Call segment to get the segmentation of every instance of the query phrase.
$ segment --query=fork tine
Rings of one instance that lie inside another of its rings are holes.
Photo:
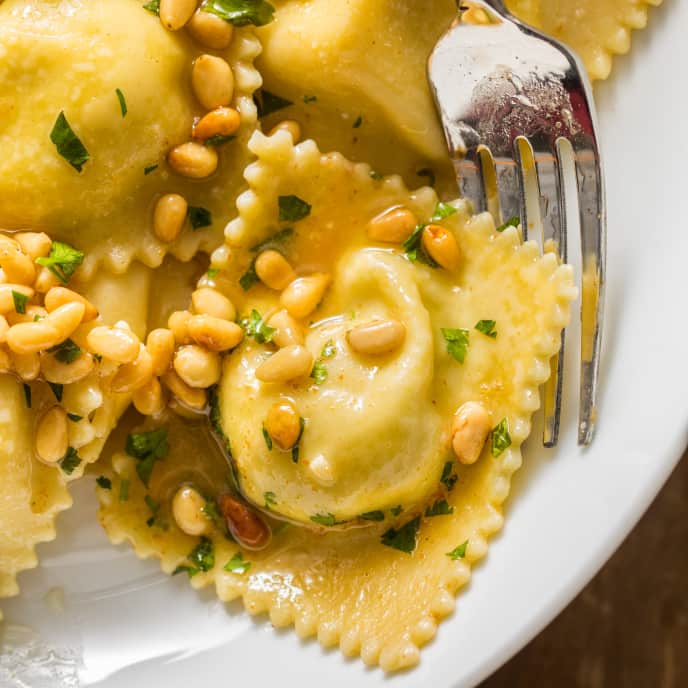
[[[581,295],[581,358],[578,445],[589,445],[593,437],[597,413],[596,402],[602,328],[602,320],[605,284],[606,238],[606,214],[604,185],[599,154],[594,138],[580,136],[572,140],[575,157],[579,204],[582,262]]]
[[[483,180],[482,163],[477,150],[473,148],[468,150],[465,157],[453,160],[460,191],[461,197],[466,199],[470,199],[473,204],[475,213],[486,211],[486,194]]]
[[[524,204],[523,182],[518,145],[514,143],[514,157],[495,157],[494,161],[498,196],[501,216],[494,218],[497,225],[516,217],[521,217],[521,210]]]

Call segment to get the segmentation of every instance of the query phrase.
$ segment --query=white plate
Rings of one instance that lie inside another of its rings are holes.
[[[154,684],[174,688],[201,685],[287,685],[302,688],[365,688],[387,684],[397,688],[474,686],[526,643],[568,603],[613,552],[649,504],[672,469],[688,439],[688,313],[688,231],[685,211],[687,143],[684,124],[688,101],[684,85],[688,67],[685,45],[688,4],[674,1],[653,12],[650,29],[635,35],[632,55],[618,60],[611,82],[600,85],[597,92],[607,170],[609,209],[609,275],[599,432],[591,449],[582,452],[575,445],[575,379],[570,375],[562,443],[554,454],[540,449],[537,426],[525,452],[525,466],[516,478],[503,533],[492,541],[488,559],[476,569],[472,583],[459,597],[456,614],[442,624],[436,640],[424,650],[419,668],[390,679],[357,660],[346,660],[336,651],[323,652],[315,641],[300,642],[291,630],[275,631],[265,619],[250,620],[238,604],[223,606],[209,593],[195,593],[181,577],[170,579],[160,573],[156,562],[139,562],[125,547],[112,548],[95,522],[92,484],[82,481],[74,490],[77,506],[59,519],[59,541],[40,547],[42,566],[20,577],[24,597],[2,603],[8,621],[0,667],[0,686],[56,687],[81,685],[105,688],[148,688]]]

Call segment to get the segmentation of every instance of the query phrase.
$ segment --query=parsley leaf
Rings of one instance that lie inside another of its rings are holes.
[[[26,314],[26,306],[28,301],[28,297],[26,295],[16,291],[12,290],[11,292],[15,311],[18,314]]]
[[[508,419],[504,417],[492,431],[492,439],[491,452],[494,457],[498,457],[511,445],[512,441],[509,432]]]
[[[383,175],[377,171],[371,170],[369,174],[369,175],[373,180],[378,181],[383,179]]]
[[[328,372],[326,366],[322,360],[317,360],[314,364],[310,376],[314,380],[316,385],[323,384],[326,380],[328,376]]]
[[[253,261],[245,273],[240,277],[239,282],[240,285],[244,291],[250,290],[254,285],[260,281],[258,276],[255,270],[255,261]]]
[[[254,93],[254,99],[257,109],[258,118],[262,118],[279,110],[288,107],[294,103],[282,97],[263,89]]]
[[[363,118],[360,114],[354,122],[352,126],[352,128],[357,129],[355,128],[360,128],[363,122]]]
[[[450,557],[451,560],[463,559],[465,556],[468,543],[468,539],[451,551],[446,553],[446,556]]]
[[[265,508],[268,510],[277,503],[275,493],[271,491],[264,492]]]
[[[188,218],[194,230],[209,226],[212,224],[212,214],[208,209],[201,207],[189,206],[187,212]]]
[[[409,554],[415,550],[418,530],[420,525],[420,517],[419,515],[398,529],[391,528],[382,535],[381,542],[382,544]]]
[[[325,344],[322,350],[321,354],[321,358],[327,359],[331,358],[335,356],[337,351],[336,345],[332,339],[329,339]]]
[[[208,147],[218,147],[223,145],[237,138],[233,135],[227,135],[217,134],[212,136],[205,140],[204,145]]]
[[[71,413],[67,413],[67,418],[73,422],[78,422],[82,420],[83,416],[76,414]]]
[[[396,517],[396,516],[400,515],[404,508],[400,505],[397,506],[392,508],[391,507],[390,512],[391,514]]]
[[[160,8],[160,0],[151,0],[151,1],[143,5],[143,8],[152,13],[159,16]]]
[[[182,572],[186,572],[189,578],[191,578],[200,572],[198,568],[186,565],[178,565],[173,571],[171,575],[174,576]]]
[[[83,355],[81,348],[72,340],[68,338],[61,343],[48,349],[48,353],[52,353],[57,360],[66,364],[71,364]]]
[[[294,222],[302,219],[308,216],[311,211],[311,205],[302,199],[295,195],[278,196],[279,216],[279,222],[287,221]]]
[[[219,396],[216,385],[210,388],[209,393],[209,419],[212,430],[221,443],[222,449],[227,455],[231,456],[231,449],[229,439],[224,432],[222,425],[222,419]]]
[[[316,95],[304,95],[303,97],[303,101],[305,104],[309,104],[318,100]]]
[[[502,224],[496,228],[496,231],[501,233],[502,232],[509,227],[517,227],[520,223],[520,217],[514,216],[507,220]]]
[[[213,541],[203,535],[200,542],[189,554],[187,558],[190,563],[200,571],[206,572],[212,569],[215,563],[215,559]]]
[[[59,464],[64,473],[71,475],[76,468],[81,463],[81,459],[78,455],[77,450],[70,446],[64,456],[60,461]]]
[[[326,514],[317,514],[310,517],[310,520],[315,523],[321,525],[328,527],[331,527],[337,524],[336,518],[331,512]]]
[[[66,160],[77,172],[81,172],[84,164],[90,159],[90,155],[80,139],[74,132],[69,124],[63,111],[61,111],[57,118],[50,135],[50,139],[56,147],[58,154]]]
[[[23,383],[23,388],[25,399],[26,405],[29,410],[32,406],[32,390],[29,384]]]
[[[481,320],[475,325],[475,329],[480,332],[493,339],[497,337],[497,332],[493,329],[496,325],[496,321],[492,320]]]
[[[40,257],[35,260],[37,264],[48,268],[63,284],[67,284],[74,273],[83,262],[85,254],[65,243],[57,241],[53,241],[51,247],[50,254],[46,257]]]
[[[100,475],[96,480],[97,485],[103,489],[111,490],[112,485],[111,481],[108,477]]]
[[[449,515],[454,512],[454,508],[449,505],[446,499],[435,501],[433,505],[426,508],[425,515],[427,517],[431,517],[443,515]]]
[[[272,451],[273,447],[273,442],[271,437],[266,429],[264,423],[262,427],[262,432],[268,451]]]
[[[291,451],[292,461],[297,464],[299,458],[300,444],[301,439],[305,428],[305,419],[302,417],[299,418],[300,427],[300,431],[296,441]]]
[[[120,482],[119,501],[122,502],[128,501],[129,497],[129,489],[130,481],[127,479],[122,479]]]
[[[432,217],[431,218],[431,222],[437,222],[442,220],[456,213],[457,209],[453,206],[447,203],[439,202],[437,205]]]
[[[214,279],[219,274],[220,270],[217,268],[209,268],[206,273],[207,277],[210,279]]]
[[[458,328],[441,328],[441,331],[447,345],[447,352],[457,361],[463,364],[469,344],[469,330]]]
[[[373,510],[375,511],[366,512],[360,515],[360,518],[364,520],[375,521],[383,521],[385,517],[383,511],[379,510]]]
[[[436,269],[439,265],[426,252],[422,244],[422,233],[426,225],[420,223],[402,245],[403,249],[408,259],[413,262],[418,261]]]
[[[209,0],[202,8],[203,11],[217,15],[226,21],[236,26],[245,26],[251,24],[259,27],[270,23],[273,19],[274,8],[270,3],[265,0]]]
[[[254,338],[257,343],[262,344],[266,344],[271,342],[277,329],[268,326],[261,315],[256,309],[252,309],[250,316],[241,320],[241,325],[245,332],[246,336]]]
[[[156,170],[159,166],[158,164],[155,164],[147,166],[144,169],[144,175],[146,176]]]
[[[442,483],[446,486],[448,491],[451,491],[454,487],[459,477],[453,472],[454,462],[450,460],[445,463],[443,469],[440,481]]]
[[[428,180],[428,186],[434,187],[436,183],[436,178],[434,172],[431,168],[423,168],[416,172],[417,176],[422,177],[426,177]]]
[[[123,93],[118,87],[115,91],[119,102],[122,118],[126,117],[128,110],[126,101]]]
[[[226,571],[235,573],[241,575],[247,572],[251,566],[251,562],[244,560],[241,552],[237,552],[225,565],[223,568]]]
[[[156,461],[165,457],[169,450],[168,433],[166,428],[158,428],[160,429],[138,433],[132,433],[127,437],[125,449],[127,454],[139,460],[136,465],[137,473],[143,484],[147,486],[155,463]]]
[[[63,386],[62,384],[47,382],[52,391],[57,401],[61,401],[63,394]]]
[[[158,511],[160,507],[160,503],[153,499],[150,495],[146,494],[144,500],[146,504],[154,514]]]

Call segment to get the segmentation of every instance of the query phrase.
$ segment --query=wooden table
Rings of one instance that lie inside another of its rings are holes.
[[[688,688],[688,451],[649,510],[619,550],[576,599],[533,641],[495,674],[482,684],[481,688]]]

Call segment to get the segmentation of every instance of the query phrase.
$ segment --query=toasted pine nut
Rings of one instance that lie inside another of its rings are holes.
[[[325,273],[316,273],[308,276],[297,278],[285,288],[280,297],[280,302],[282,306],[288,310],[290,314],[297,318],[304,318],[311,314],[317,307],[321,301],[330,282],[330,276]]]
[[[295,319],[289,314],[287,310],[283,309],[274,314],[268,319],[267,323],[269,327],[275,328],[275,332],[272,341],[280,348],[295,344],[302,345],[304,342],[304,337],[302,329]]]
[[[182,28],[191,18],[196,9],[198,3],[197,0],[160,0],[159,14],[162,24],[169,30],[176,31]]]
[[[12,292],[16,292],[30,299],[34,296],[34,291],[31,287],[20,284],[5,283],[7,284],[0,284],[0,314],[15,312],[15,308],[14,297]]]
[[[173,364],[174,369],[182,380],[192,388],[207,388],[215,384],[219,381],[221,373],[221,361],[219,355],[196,345],[187,345],[179,348],[175,355]]]
[[[234,89],[234,77],[230,65],[220,57],[205,54],[198,57],[193,64],[191,77],[193,90],[200,104],[208,110],[223,106],[228,106],[231,102]]]
[[[46,322],[55,327],[58,332],[60,342],[65,340],[76,330],[83,320],[86,308],[82,302],[74,301],[60,306],[48,314],[42,322]]]
[[[32,284],[35,278],[36,272],[36,267],[30,256],[25,253],[18,242],[3,235],[0,238],[0,265],[8,281],[28,285]]]
[[[25,253],[29,255],[34,262],[36,258],[47,256],[51,251],[52,241],[48,235],[42,232],[21,232],[14,235],[14,237],[21,246]]]
[[[54,406],[46,411],[39,421],[36,429],[35,448],[37,456],[46,463],[56,463],[66,455],[68,448],[68,420],[65,410],[59,406]]]
[[[218,508],[224,519],[228,530],[244,546],[253,549],[259,549],[265,547],[270,539],[270,529],[254,511],[234,497],[228,494],[218,495],[217,502]]]
[[[418,223],[416,216],[407,208],[400,207],[382,212],[369,222],[367,230],[368,237],[375,241],[390,243],[402,243],[412,234]]]
[[[34,304],[26,306],[26,312],[22,314],[14,312],[7,313],[5,317],[7,321],[11,326],[19,323],[34,322],[42,319],[46,317],[48,313],[46,309],[41,306],[33,305]]]
[[[61,362],[54,355],[44,351],[40,356],[40,367],[43,377],[49,382],[57,384],[72,384],[88,376],[93,370],[95,366],[94,360],[91,354],[87,352],[82,352],[80,356],[70,363]]]
[[[153,376],[153,364],[151,356],[143,345],[140,345],[139,353],[136,359],[132,362],[124,365],[120,367],[114,376],[111,382],[111,390],[116,393],[129,393],[141,388],[149,382]]]
[[[173,498],[172,503],[172,511],[175,522],[182,531],[188,535],[193,536],[199,536],[205,534],[210,530],[211,524],[210,520],[203,511],[206,501],[198,491],[192,487],[187,485],[178,489]]]
[[[454,270],[458,268],[460,261],[460,253],[457,241],[453,234],[446,229],[438,225],[431,224],[426,226],[422,233],[422,243],[424,248],[429,255],[434,260],[442,267],[448,270]]]
[[[77,302],[82,303],[85,308],[83,322],[88,322],[98,317],[98,310],[93,304],[80,294],[64,287],[53,287],[46,293],[44,301],[45,307],[49,313],[68,303]]]
[[[39,354],[37,353],[21,354],[13,353],[11,357],[13,369],[23,381],[30,381],[34,380],[38,377],[41,368]]]
[[[4,343],[6,340],[6,336],[9,329],[9,324],[4,315],[0,315],[0,343]]]
[[[208,177],[216,171],[219,159],[216,149],[196,142],[188,142],[177,146],[170,151],[168,155],[168,162],[170,166],[176,173],[189,178],[199,179]]]
[[[461,13],[461,22],[467,24],[482,25],[491,24],[491,19],[485,10],[481,8],[473,6],[469,6]]]
[[[231,42],[233,35],[233,25],[214,14],[199,9],[194,14],[188,23],[186,28],[193,38],[202,44],[214,50],[222,50],[228,47]]]
[[[177,344],[186,344],[190,343],[190,338],[188,328],[192,315],[188,310],[183,311],[175,311],[168,317],[168,327],[171,331]]]
[[[193,129],[193,136],[198,139],[205,140],[213,136],[228,136],[232,135],[239,129],[241,122],[241,117],[237,110],[229,107],[219,107],[204,115],[195,125]],[[207,13],[203,13],[209,16],[214,16]],[[223,19],[219,21],[225,23]]]
[[[290,134],[294,144],[298,143],[301,137],[301,128],[298,122],[294,120],[283,120],[273,127],[268,134],[270,136],[274,135],[278,131],[286,131]]]
[[[133,362],[139,354],[140,342],[137,336],[133,332],[117,327],[99,326],[92,329],[87,336],[88,347],[92,353],[97,354],[118,363],[125,364]]]
[[[404,324],[395,320],[377,320],[354,328],[347,333],[347,339],[353,350],[361,354],[376,355],[389,353],[400,347],[404,340],[406,331]]]
[[[0,373],[9,373],[12,369],[12,365],[11,361],[10,354],[4,347],[0,347]]]
[[[194,291],[192,295],[192,303],[195,314],[204,314],[230,321],[234,321],[236,316],[236,311],[231,301],[225,296],[215,289],[204,287]]]
[[[457,459],[464,464],[473,464],[479,457],[491,428],[490,416],[486,409],[478,402],[469,401],[465,403],[457,410],[452,423],[452,446]]]
[[[265,429],[273,441],[283,450],[288,450],[292,448],[298,440],[301,433],[301,421],[300,416],[293,403],[288,400],[283,400],[272,405],[267,414],[264,425]]]
[[[240,326],[235,323],[224,320],[208,315],[195,315],[189,320],[188,331],[190,338],[196,343],[212,351],[219,352],[226,351],[235,347],[243,340],[244,332]]]
[[[185,223],[187,215],[188,207],[187,201],[180,194],[166,194],[157,201],[154,211],[153,220],[153,229],[156,236],[162,241],[168,243],[174,241],[180,233]]]
[[[168,370],[171,364],[175,345],[175,339],[171,330],[163,328],[159,328],[151,331],[148,335],[146,342],[146,347],[152,359],[153,374],[159,376]]]
[[[149,416],[156,415],[161,412],[164,407],[164,398],[159,380],[153,376],[145,385],[134,391],[132,398],[133,404],[139,413]]]
[[[161,380],[178,400],[190,408],[196,410],[203,410],[207,404],[207,394],[204,389],[192,388],[183,381],[174,370],[169,370],[162,376]]]
[[[272,250],[267,250],[260,253],[255,262],[255,270],[257,275],[265,285],[272,289],[279,290],[283,290],[292,282],[296,279],[296,274],[290,264],[279,251]]]
[[[41,267],[38,272],[33,286],[38,293],[47,293],[52,287],[59,286],[61,283],[58,277],[45,267]]]
[[[280,349],[259,365],[255,372],[257,378],[264,382],[283,383],[301,377],[307,376],[311,371],[313,360],[311,353],[304,347],[299,345],[291,345]]]
[[[6,337],[8,346],[14,353],[25,354],[36,353],[56,345],[61,341],[60,334],[55,326],[45,319],[37,322],[20,323],[12,326],[8,331]]]

